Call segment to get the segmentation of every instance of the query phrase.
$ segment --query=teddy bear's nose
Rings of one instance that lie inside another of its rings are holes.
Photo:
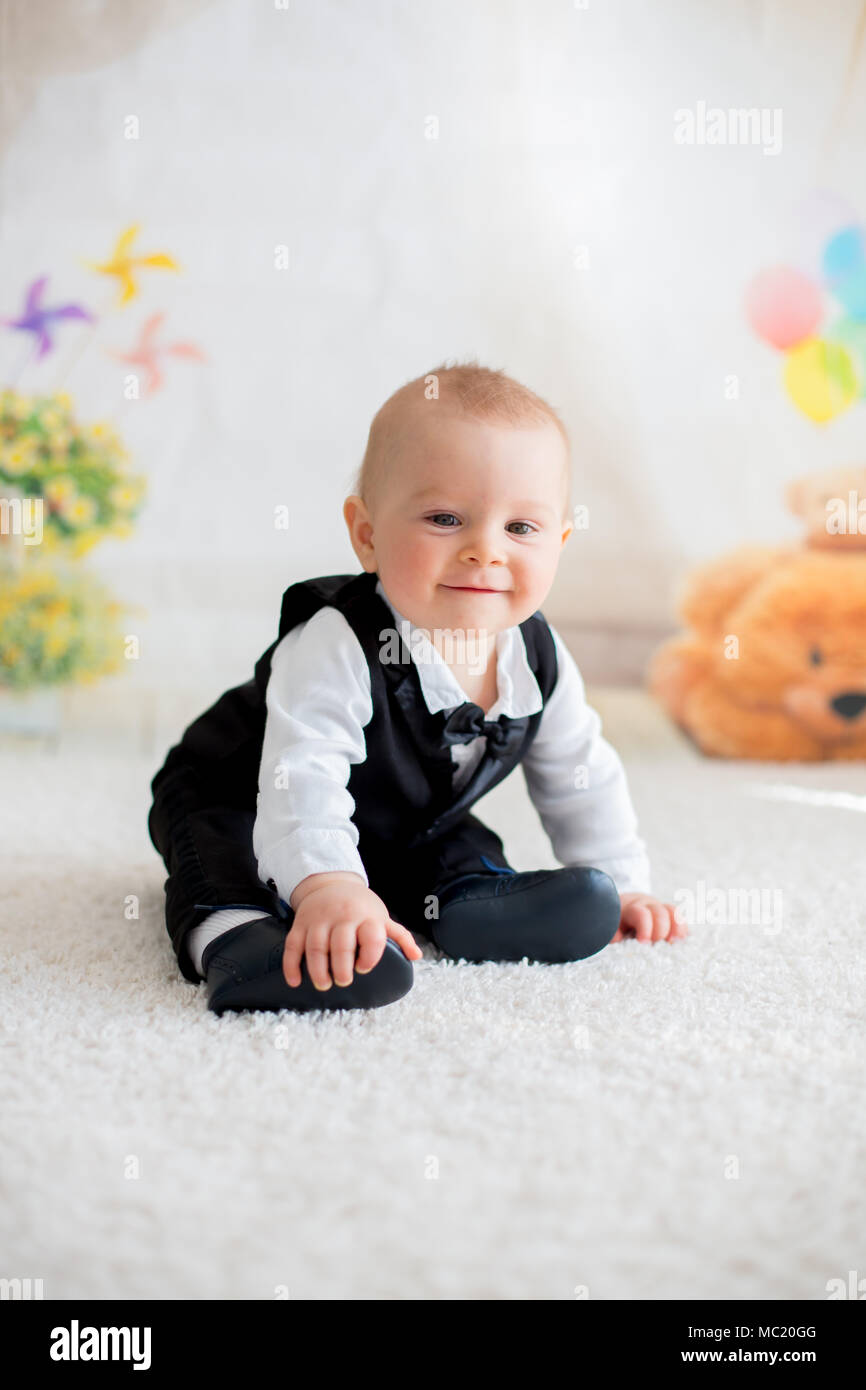
[[[831,702],[831,707],[844,718],[851,720],[856,718],[866,706],[866,693],[856,692],[848,692],[834,698]]]

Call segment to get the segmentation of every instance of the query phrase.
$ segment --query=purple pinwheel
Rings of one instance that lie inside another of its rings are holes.
[[[73,319],[94,322],[94,316],[78,305],[70,304],[57,307],[42,307],[40,302],[49,277],[45,276],[32,282],[28,290],[22,315],[18,319],[0,318],[0,323],[20,331],[30,332],[36,334],[39,345],[35,358],[39,360],[52,350],[53,344],[49,329],[54,320]]]

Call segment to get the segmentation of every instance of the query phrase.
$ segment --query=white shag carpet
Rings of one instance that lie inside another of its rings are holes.
[[[50,751],[7,740],[2,750],[4,860],[1,1276],[42,1279],[45,1299],[307,1299],[826,1299],[828,1280],[866,1272],[863,1104],[866,766],[728,763],[704,759],[671,734],[643,694],[594,700],[625,762],[660,897],[684,888],[782,890],[783,923],[694,924],[687,942],[646,946],[630,940],[570,966],[453,964],[427,946],[410,993],[395,1005],[367,1013],[210,1015],[202,989],[180,976],[163,923],[164,869],[146,834],[149,782],[163,756],[93,742]],[[516,869],[556,866],[518,772],[476,808],[502,835]],[[138,919],[124,916],[130,894],[141,902]]]

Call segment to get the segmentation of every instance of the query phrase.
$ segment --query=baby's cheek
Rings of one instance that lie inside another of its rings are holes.
[[[394,547],[391,558],[391,562],[402,585],[409,590],[421,580],[428,576],[436,577],[441,569],[444,549],[441,545],[437,546],[434,540],[425,534],[403,536]]]

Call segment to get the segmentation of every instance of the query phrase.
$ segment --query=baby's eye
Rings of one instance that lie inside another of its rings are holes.
[[[809,655],[809,659],[812,665],[820,665],[823,659],[819,647],[815,646],[811,648]]]
[[[449,519],[459,525],[459,520],[454,514],[448,513],[438,513],[429,515],[426,519],[431,522],[438,525],[444,521],[448,521]],[[524,527],[524,531],[512,532],[512,534],[525,535],[534,533],[536,529],[530,523],[522,522],[509,523],[509,526]],[[444,529],[454,529],[453,526],[446,525]]]

